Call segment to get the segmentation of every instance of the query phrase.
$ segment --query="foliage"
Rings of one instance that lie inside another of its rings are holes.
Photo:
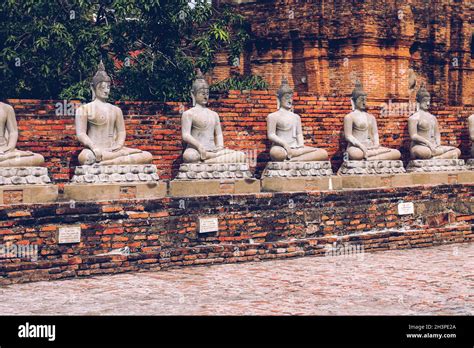
[[[0,8],[0,42],[5,43],[0,48],[0,98],[90,99],[89,82],[96,70],[98,62],[103,58],[108,74],[113,78],[112,99],[155,100],[183,100],[188,98],[190,85],[197,67],[205,72],[212,68],[215,54],[224,50],[230,53],[230,62],[239,56],[248,37],[248,30],[242,16],[225,6],[212,6],[206,2],[199,1],[190,6],[187,0],[6,0]]]
[[[224,80],[214,84],[210,86],[210,91],[220,93],[225,92],[231,90],[268,90],[268,84],[263,78],[259,76],[251,75],[245,76],[239,75],[237,76],[232,76]]]

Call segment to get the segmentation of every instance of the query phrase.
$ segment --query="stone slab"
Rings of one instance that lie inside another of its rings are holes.
[[[468,171],[463,171],[459,172],[444,172],[422,173],[408,173],[384,175],[348,175],[314,178],[262,178],[262,191],[271,192],[317,191],[322,190],[339,190],[370,189],[424,185],[457,184],[474,183],[474,172]]]
[[[64,193],[61,200],[71,201],[96,201],[109,200],[132,199],[145,199],[162,198],[166,196],[167,192],[167,183],[162,181],[158,182],[138,183],[115,183],[79,184],[68,184],[64,186]]]
[[[58,198],[58,186],[54,185],[4,185],[0,187],[0,204],[27,204],[46,203],[55,202]]]
[[[186,180],[190,181],[201,180],[236,180],[249,178],[253,177],[248,163],[217,163],[213,164],[205,163],[182,163],[180,166],[175,180]]]
[[[269,192],[286,192],[309,191],[339,190],[342,188],[342,178],[335,176],[322,176],[320,177],[296,178],[266,177],[261,180],[262,184],[262,191]]]
[[[362,189],[375,188],[398,187],[403,187],[421,185],[459,184],[468,183],[474,183],[474,173],[471,174],[469,171],[464,171],[460,172],[442,172],[420,173],[410,173],[391,175],[380,175],[358,176],[342,176],[342,185],[343,189]]]
[[[316,177],[329,176],[333,175],[332,169],[330,161],[295,162],[287,161],[285,162],[268,162],[263,172],[262,178],[299,178]]]
[[[464,171],[458,173],[458,183],[464,184],[465,183],[470,183],[474,184],[474,171]]]
[[[0,167],[0,185],[46,185],[51,183],[51,180],[48,175],[48,169],[45,167]]]
[[[222,195],[225,194],[235,194],[260,193],[260,180],[249,178],[251,179],[233,180],[172,180],[169,184],[169,195],[174,197],[193,196]]]
[[[407,172],[425,173],[428,172],[450,172],[467,170],[464,160],[460,159],[431,159],[429,160],[412,160],[408,163],[407,168]]]
[[[474,183],[474,173],[466,170],[465,171],[451,172],[443,172],[421,173],[409,173],[413,178],[413,185],[428,185],[451,184],[465,184]]]
[[[398,160],[374,160],[372,161],[343,161],[343,162],[337,173],[339,175],[380,175],[397,174],[401,174],[406,172],[402,161]]]
[[[156,166],[152,164],[147,164],[145,165],[89,165],[79,166],[75,168],[75,173],[71,181],[80,184],[84,183],[88,184],[97,183],[114,183],[137,182],[151,182],[158,181],[159,179]]]

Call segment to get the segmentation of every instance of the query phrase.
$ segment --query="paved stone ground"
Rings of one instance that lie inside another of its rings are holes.
[[[312,257],[272,261],[184,268],[158,272],[148,272],[46,282],[10,285],[0,289],[0,314],[29,315],[202,315],[474,315],[474,243],[467,244],[446,245],[439,247],[340,256]]]

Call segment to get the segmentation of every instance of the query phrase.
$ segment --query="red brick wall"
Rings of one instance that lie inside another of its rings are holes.
[[[59,101],[19,100],[7,100],[15,109],[20,131],[19,148],[44,154],[53,182],[65,182],[69,180],[77,163],[77,157],[81,147],[75,136],[74,115],[55,114],[55,104]],[[190,105],[179,103],[122,102],[118,104],[123,110],[127,132],[126,145],[149,151],[154,155],[154,161],[164,179],[174,178],[180,163],[183,149],[180,131],[180,111],[187,109]],[[258,162],[256,173],[258,178],[269,158],[268,153],[270,144],[266,139],[266,116],[276,110],[276,98],[272,92],[254,91],[247,93],[232,91],[228,96],[212,101],[209,106],[220,114],[224,132],[224,140],[227,147],[249,151],[255,151]],[[306,145],[322,147],[329,152],[335,171],[342,161],[342,153],[346,145],[342,136],[343,116],[352,110],[348,98],[337,97],[325,98],[303,93],[294,97],[295,110],[302,118]],[[461,147],[464,159],[469,155],[470,147],[467,125],[467,117],[474,112],[474,107],[433,107],[432,111],[439,119],[443,143]],[[381,105],[377,104],[369,110],[377,117],[381,144],[401,150],[407,162],[409,144],[407,125],[408,113],[398,113],[394,110],[381,114]]]
[[[373,251],[432,246],[447,243],[472,241],[474,237],[472,226],[473,217],[472,200],[474,184],[456,185],[423,186],[391,189],[363,190],[331,192],[275,193],[116,201],[61,203],[0,206],[0,244],[38,245],[38,257],[36,261],[18,257],[0,258],[0,284],[151,269],[157,270],[170,267],[231,262],[252,261],[310,255],[324,256],[331,245],[358,245],[368,252]],[[80,225],[82,229],[81,242],[76,244],[58,244],[58,226]],[[216,216],[219,222],[219,232],[198,234],[198,217]],[[397,215],[397,205],[400,201],[413,202],[415,207],[414,215]],[[126,246],[130,248],[131,256],[96,256]]]

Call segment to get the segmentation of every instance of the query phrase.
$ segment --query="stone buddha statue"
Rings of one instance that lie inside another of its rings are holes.
[[[376,120],[374,116],[366,112],[366,94],[363,90],[361,83],[357,81],[351,97],[351,102],[354,111],[346,115],[344,119],[344,133],[345,139],[348,143],[347,149],[348,159],[352,161],[356,161],[365,160],[369,161],[382,160],[399,160],[402,154],[397,150],[380,146]]]
[[[293,91],[284,77],[281,86],[277,92],[278,102],[278,111],[272,113],[267,116],[267,135],[272,144],[270,151],[271,160],[276,162],[289,161],[309,162],[312,161],[328,161],[328,154],[325,150],[304,145],[304,141],[300,116],[292,112]]]
[[[451,146],[445,146],[441,145],[441,138],[437,120],[435,116],[428,112],[430,101],[430,94],[422,84],[416,95],[418,111],[409,117],[408,122],[409,134],[411,139],[410,152],[412,159],[458,159],[461,153],[461,152],[458,148]]]
[[[191,94],[193,102],[193,107],[182,114],[182,137],[187,146],[183,154],[183,159],[185,163],[244,163],[246,160],[246,155],[242,152],[224,148],[223,136],[219,116],[217,113],[207,108],[207,104],[209,99],[209,87],[201,72],[198,71],[196,79],[192,85]]]
[[[18,137],[18,129],[14,109],[9,105],[4,103],[0,103],[0,167],[35,167],[43,165],[44,161],[44,156],[28,151],[21,151],[16,148]]]
[[[97,72],[93,78],[91,85],[93,101],[78,108],[75,119],[76,128],[76,132],[78,139],[86,148],[81,151],[78,158],[81,165],[90,165],[94,164],[105,165],[115,165],[148,164],[152,162],[152,154],[143,150],[129,148],[124,146],[126,134],[124,119],[121,109],[111,104],[106,102],[110,91],[111,80],[105,71],[104,64],[100,62]]]

